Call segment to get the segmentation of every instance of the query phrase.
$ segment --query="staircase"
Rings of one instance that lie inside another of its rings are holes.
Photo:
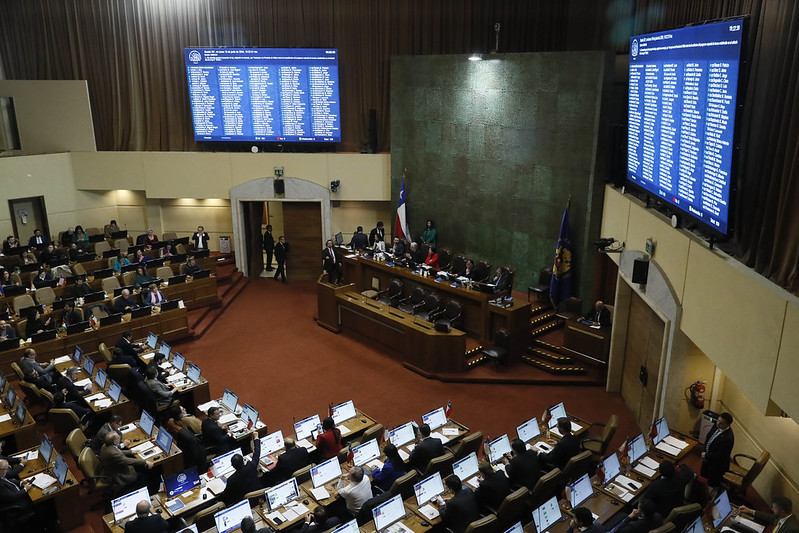
[[[531,328],[532,345],[528,347],[525,354],[521,356],[521,361],[548,373],[559,376],[570,375],[578,376],[586,374],[586,369],[582,364],[577,364],[571,356],[566,354],[561,347],[541,339],[546,335],[558,329],[563,328],[563,321],[557,317],[556,311],[547,303],[539,303],[538,307],[532,309]]]
[[[233,257],[226,257],[217,262],[217,291],[219,298],[219,303],[215,305],[196,310],[190,313],[189,320],[189,326],[195,340],[202,337],[211,327],[224,311],[247,286],[252,281],[235,268]]]

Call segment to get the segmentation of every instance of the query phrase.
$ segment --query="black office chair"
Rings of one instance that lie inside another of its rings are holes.
[[[552,272],[551,268],[542,268],[539,272],[537,284],[528,286],[528,303],[532,294],[535,293],[539,301],[543,299],[549,295]]]
[[[483,260],[479,260],[475,265],[472,271],[472,277],[473,281],[482,282],[487,281],[491,273],[491,266],[487,261]]]
[[[415,287],[412,292],[411,295],[406,298],[399,300],[399,305],[397,306],[399,310],[411,314],[413,314],[416,308],[422,305],[425,299],[426,291],[420,287]]]
[[[379,292],[376,299],[380,303],[393,307],[397,307],[402,296],[402,292],[405,284],[399,279],[392,279],[387,289]]]
[[[510,334],[507,330],[500,328],[494,333],[494,346],[491,346],[482,350],[482,354],[488,358],[493,359],[498,367],[501,365],[507,366],[508,362],[508,357],[510,346]]]
[[[426,321],[432,321],[434,316],[439,313],[441,306],[441,300],[440,296],[434,293],[429,293],[425,298],[421,306],[420,306],[414,310],[414,315]]]
[[[463,309],[463,307],[461,303],[455,300],[451,300],[446,305],[443,310],[438,313],[433,317],[435,322],[436,326],[445,326],[449,329],[453,328],[457,329],[461,329]]]

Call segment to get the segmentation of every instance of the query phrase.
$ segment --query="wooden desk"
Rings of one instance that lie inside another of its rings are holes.
[[[124,533],[124,525],[117,524],[113,512],[103,516],[104,530],[105,533]],[[160,503],[156,497],[150,497],[154,513],[155,512],[161,511],[161,516],[166,518],[168,515],[166,509],[161,508]],[[125,521],[126,522],[131,519],[135,518],[135,514]]]
[[[616,505],[611,502],[612,498],[603,492],[594,489],[594,495],[588,498],[580,504],[580,507],[588,508],[594,515],[598,516],[597,520],[601,523],[603,523],[624,509],[624,502],[618,499]],[[559,502],[562,512],[566,513],[571,517],[571,509],[569,503],[564,499]],[[563,525],[563,532],[568,528],[568,520]],[[547,531],[555,532],[554,528]]]
[[[9,445],[5,450],[10,451],[15,449],[20,450],[36,447],[40,441],[37,437],[35,422],[30,413],[26,410],[25,422],[21,425],[17,424],[13,410],[7,409],[3,404],[0,408],[0,415],[10,415],[11,419],[6,421],[0,422],[0,440],[10,438],[14,439],[14,443],[8,443]]]
[[[566,320],[565,324],[564,339],[563,344],[565,348],[591,358],[597,361],[607,363],[608,359],[610,342],[610,328],[602,328],[596,329],[575,320]]]
[[[308,505],[302,504],[303,500],[308,500],[310,502],[313,498],[300,486],[300,496],[296,499],[287,505],[296,511],[300,511],[298,517],[279,523],[278,523],[269,518],[270,513],[265,502],[253,507],[253,511],[266,523],[274,529],[278,531],[284,531],[290,529],[304,520],[305,515],[312,510]],[[286,507],[281,506],[278,510],[281,514],[286,511]],[[304,507],[306,510],[301,509]]]
[[[165,477],[176,474],[183,471],[183,463],[182,452],[176,445],[174,441],[173,442],[168,455],[164,454],[162,450],[155,444],[156,426],[153,431],[154,435],[150,436],[145,434],[138,425],[138,419],[134,423],[136,427],[132,430],[123,434],[123,439],[130,439],[131,441],[129,448],[133,448],[151,440],[157,452],[146,457],[142,457],[140,454],[135,454],[137,459],[148,459],[152,461],[155,467],[161,466]],[[137,438],[139,440],[134,442]]]
[[[335,299],[338,309],[339,322],[345,331],[354,331],[388,348],[391,355],[403,362],[405,366],[424,375],[432,376],[441,373],[466,371],[465,353],[466,349],[465,334],[461,331],[452,329],[449,333],[435,331],[431,324],[420,320],[413,316],[365,298],[356,292],[348,291],[343,293],[337,293]]]
[[[62,526],[66,530],[77,528],[84,523],[80,502],[79,484],[70,469],[66,475],[65,485],[59,486],[57,480],[54,485],[60,488],[56,490],[45,494],[42,489],[32,486],[28,492],[29,497],[34,504],[50,500],[54,501],[56,512]],[[25,468],[19,475],[21,481],[46,471],[47,475],[53,476],[50,464],[45,464],[40,454],[36,461],[29,461]],[[38,446],[25,451],[38,450]],[[55,458],[55,449],[53,455]]]
[[[197,384],[187,378],[179,385],[177,385],[172,389],[174,393],[181,394],[183,398],[189,396],[189,402],[185,403],[181,402],[189,413],[196,408],[196,406],[210,401],[210,388],[208,380],[201,376]],[[146,365],[153,359],[155,353],[146,348],[147,351],[139,355],[139,359]],[[170,374],[177,370],[171,363],[172,356],[175,352],[171,352],[169,361],[161,361],[169,363]],[[184,372],[191,360],[187,358],[184,367]],[[144,345],[144,339],[140,339],[139,343]]]
[[[422,518],[417,514],[413,512],[408,508],[407,501],[404,501],[406,514],[401,522],[415,533],[422,533],[427,531],[430,526],[423,526],[422,522],[427,520]],[[362,533],[377,533],[374,521],[369,521],[358,529]]]
[[[658,462],[665,460],[670,460],[676,462],[681,460],[696,447],[700,445],[699,441],[687,435],[671,431],[670,435],[688,444],[675,455],[655,446],[651,447],[648,453],[648,455]]]
[[[342,432],[342,438],[352,439],[358,437],[367,429],[377,424],[376,420],[360,410],[356,408],[356,416],[352,418],[348,419],[337,425],[340,429],[342,426],[349,430],[347,433]]]

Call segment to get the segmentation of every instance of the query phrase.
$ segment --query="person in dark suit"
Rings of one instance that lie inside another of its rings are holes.
[[[324,506],[319,505],[314,508],[313,512],[306,515],[305,520],[301,528],[301,533],[320,533],[328,530],[340,524],[340,520],[334,516],[333,517],[329,516]]]
[[[504,293],[509,291],[511,287],[511,275],[506,266],[502,266],[497,268],[496,275],[492,278],[491,283],[495,285],[494,290],[494,294],[499,294]]]
[[[405,254],[406,249],[404,242],[400,238],[395,236],[393,242],[390,252],[394,255],[395,258],[402,258]]]
[[[8,461],[4,459],[0,459],[0,510],[6,511],[12,508],[20,508],[20,515],[30,511],[33,507],[28,492],[33,484],[33,479],[29,478],[19,481],[13,479],[9,479],[8,475],[10,468]]]
[[[505,473],[501,470],[494,471],[490,464],[486,462],[481,462],[479,469],[479,485],[475,492],[478,504],[482,508],[497,510],[507,495],[511,493],[510,486],[510,482]]]
[[[23,356],[18,363],[25,377],[28,378],[35,372],[41,377],[54,384],[58,376],[52,360],[48,362],[45,366],[40,365],[36,360],[37,354],[35,348],[26,348],[23,353]]]
[[[428,424],[422,424],[419,428],[421,439],[413,449],[408,460],[409,466],[423,472],[426,468],[429,462],[434,458],[443,455],[445,452],[442,442],[438,439],[430,436],[431,431]]]
[[[40,314],[38,310],[34,309],[26,324],[25,333],[26,337],[30,337],[34,334],[44,332],[42,331],[53,329],[51,325],[52,320],[49,316],[45,322],[40,319]]]
[[[262,485],[258,475],[258,465],[260,460],[261,444],[260,438],[251,438],[251,449],[253,450],[252,459],[245,464],[242,455],[236,454],[231,460],[231,464],[235,470],[227,479],[226,487],[220,496],[220,498],[227,506],[238,502],[244,499],[245,494],[255,490],[261,489]]]
[[[64,305],[63,323],[68,326],[82,322],[82,316],[75,308],[74,302],[70,301],[66,301]]]
[[[203,226],[198,226],[197,231],[193,234],[192,239],[194,242],[194,246],[195,250],[207,250],[209,247],[209,242],[210,238],[207,232],[206,233]]]
[[[619,533],[646,533],[663,525],[663,517],[656,511],[654,503],[646,498],[642,498],[639,502],[637,507],[613,530]]]
[[[774,526],[773,533],[799,533],[799,520],[796,516],[792,514],[792,501],[786,497],[778,496],[773,498],[771,504],[772,514],[754,510],[744,505],[739,507],[739,511],[753,516],[756,521],[764,524]]]
[[[214,446],[217,450],[217,454],[223,454],[231,450],[235,445],[234,441],[227,431],[218,424],[218,421],[221,416],[221,409],[213,406],[208,409],[207,418],[203,419],[201,426],[203,439],[206,446]]]
[[[50,239],[45,235],[43,235],[40,229],[35,229],[34,234],[29,240],[28,246],[32,249],[41,245],[46,245],[50,243]]]
[[[379,221],[375,227],[370,232],[368,240],[368,245],[372,248],[376,242],[385,240],[385,236],[384,225],[382,221]]]
[[[542,467],[548,470],[556,467],[562,470],[570,458],[580,453],[580,439],[571,433],[571,425],[568,418],[562,417],[557,420],[557,428],[562,437],[550,452],[546,454],[539,453],[539,460],[543,463]]]
[[[0,341],[9,339],[13,339],[17,338],[17,334],[15,329],[11,326],[7,324],[6,320],[0,320]]]
[[[656,511],[665,517],[676,507],[683,505],[685,500],[685,488],[693,479],[694,473],[686,466],[676,467],[671,461],[665,460],[660,463],[659,467],[660,477],[654,480],[647,489],[643,497],[652,501],[655,505]]]
[[[189,257],[186,264],[184,265],[182,273],[188,276],[194,276],[198,271],[202,270],[200,266],[196,265],[196,261],[194,257]]]
[[[463,487],[460,478],[454,474],[449,476],[445,480],[445,485],[453,495],[447,502],[440,506],[439,512],[442,520],[441,525],[453,533],[464,533],[471,522],[476,521],[479,517],[477,501],[474,492],[468,487]]]
[[[310,464],[310,457],[306,449],[300,446],[297,446],[295,441],[291,438],[286,438],[284,442],[285,452],[278,456],[276,465],[270,472],[268,477],[265,481],[267,486],[273,486],[289,479],[294,472]]]
[[[336,284],[340,284],[343,276],[343,269],[341,261],[341,254],[336,253],[333,247],[333,241],[329,239],[326,242],[326,246],[322,251],[321,257],[323,262],[323,269],[328,273],[328,282],[332,284],[335,282]]]
[[[242,520],[240,527],[241,533],[272,533],[275,531],[269,527],[265,527],[256,529],[255,521],[250,516],[245,516]],[[183,533],[181,529],[178,533]]]
[[[701,476],[707,478],[708,485],[715,486],[719,485],[725,472],[730,469],[731,455],[734,444],[734,434],[730,426],[733,421],[733,416],[724,411],[708,433],[704,446],[705,450],[702,454]]]
[[[354,233],[349,245],[352,250],[362,250],[366,249],[369,244],[367,237],[363,232],[363,226],[358,226],[355,233]]]
[[[272,224],[266,226],[266,230],[263,236],[263,248],[266,254],[266,271],[273,271],[272,264],[273,254],[275,246],[274,238],[272,234]]]
[[[136,517],[126,523],[124,529],[125,533],[168,533],[169,527],[167,521],[158,514],[154,513],[151,504],[150,500],[143,500],[136,505]]]
[[[601,327],[607,327],[611,325],[611,320],[610,311],[605,306],[603,302],[600,300],[595,303],[595,307],[582,316],[582,320],[585,322],[589,322],[593,325],[598,325]]]
[[[106,476],[110,477],[113,485],[121,488],[119,494],[123,493],[146,485],[146,479],[142,472],[137,472],[136,469],[150,469],[154,466],[151,460],[137,459],[132,451],[120,449],[121,438],[117,432],[111,432],[106,435],[103,446],[99,455],[100,463]]]
[[[13,478],[18,478],[19,473],[22,472],[28,460],[17,457],[7,456],[2,453],[2,449],[4,445],[4,441],[0,441],[0,461],[5,461],[9,464],[9,469],[6,473],[5,477],[10,479]]]
[[[535,487],[541,475],[541,469],[538,455],[534,452],[527,449],[525,443],[520,439],[516,438],[511,441],[512,458],[508,459],[505,456],[502,461],[506,464],[506,471],[511,487],[516,488],[524,486],[531,490]]]
[[[134,309],[140,307],[136,303],[131,296],[129,289],[123,289],[120,295],[115,299],[114,304],[114,311],[120,313],[130,313]]]
[[[289,244],[286,240],[282,234],[279,238],[274,250],[275,259],[277,263],[277,270],[274,276],[275,281],[280,277],[283,283],[287,283],[285,271],[285,267],[288,254],[290,250]]]
[[[18,239],[12,235],[9,235],[5,241],[3,241],[3,246],[2,250],[4,255],[16,255],[20,248],[20,243]]]
[[[115,347],[120,349],[123,355],[131,356],[138,359],[137,355],[144,351],[140,345],[132,342],[133,335],[131,331],[127,330],[122,333],[122,335],[115,344]]]
[[[76,282],[72,290],[72,295],[77,298],[78,297],[84,297],[88,294],[92,293],[93,291],[92,287],[87,283],[86,284],[85,279],[82,275],[76,278]]]
[[[592,513],[588,508],[582,507],[576,507],[572,512],[573,516],[567,529],[567,533],[573,533],[576,529],[578,533],[605,533],[606,531],[604,527],[598,522],[594,521]]]

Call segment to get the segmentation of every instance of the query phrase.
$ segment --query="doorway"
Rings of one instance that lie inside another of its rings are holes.
[[[33,236],[35,229],[40,229],[44,236],[51,237],[47,216],[45,201],[43,196],[32,197],[13,199],[9,199],[8,202],[12,223],[13,231],[23,246],[27,244],[29,238]]]

